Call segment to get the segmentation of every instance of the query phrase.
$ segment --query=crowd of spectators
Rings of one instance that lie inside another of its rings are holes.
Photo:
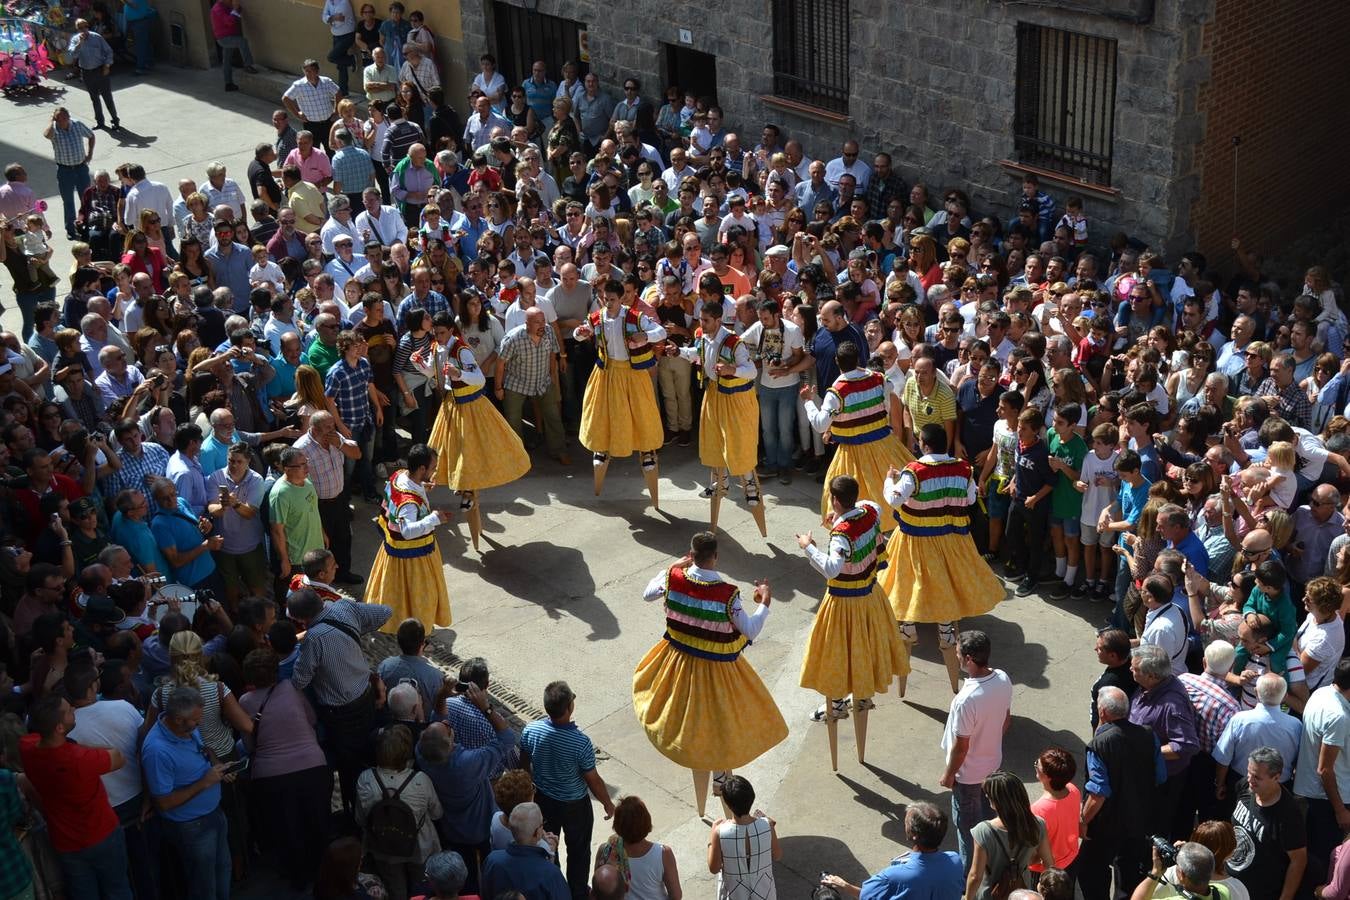
[[[953,813],[915,802],[904,817],[912,853],[858,887],[830,875],[822,889],[865,896],[1004,897],[1038,872],[1043,897],[1205,897],[1350,897],[1350,662],[1343,662],[1350,548],[1342,491],[1350,481],[1350,385],[1344,291],[1321,265],[1293,285],[1270,280],[1260,255],[1234,239],[1231,266],[1217,269],[1197,250],[1167,261],[1150,235],[1099,234],[1076,195],[1054,195],[1030,172],[1011,218],[1000,217],[961,189],[906,182],[887,153],[805,146],[772,122],[738,135],[714,100],[669,87],[658,104],[629,76],[617,101],[574,62],[510,85],[485,53],[462,116],[443,90],[434,39],[418,11],[326,0],[336,82],[309,59],[261,135],[242,185],[219,162],[170,189],[135,161],[89,173],[93,132],[58,109],[46,133],[59,168],[73,259],[55,284],[23,166],[5,168],[1,251],[23,314],[22,333],[0,332],[0,688],[28,731],[0,774],[0,819],[46,823],[0,845],[0,896],[224,897],[259,864],[319,897],[631,897],[680,899],[677,864],[638,798],[610,799],[564,682],[548,686],[545,718],[516,733],[492,706],[481,659],[448,678],[422,656],[428,635],[415,619],[398,625],[399,654],[370,666],[363,636],[386,623],[388,608],[353,602],[353,504],[380,499],[381,484],[428,435],[444,395],[444,349],[456,337],[470,346],[490,396],[528,445],[567,465],[595,349],[573,333],[610,295],[659,319],[675,347],[693,341],[701,308],[716,303],[757,364],[762,478],[824,477],[835,446],[809,428],[798,390],[837,379],[836,348],[850,342],[887,381],[890,425],[911,450],[922,427],[939,423],[980,480],[974,539],[1020,598],[1101,606],[1089,746],[1042,752],[1035,803],[1000,758],[1011,688],[979,632],[961,635],[965,679],[944,738]],[[742,777],[720,787],[729,817],[713,826],[708,859],[723,898],[772,897],[778,835]],[[673,354],[652,371],[670,449],[690,446],[702,386]],[[216,0],[223,50],[252,62],[232,0]],[[592,857],[593,798],[613,817],[614,835]],[[951,825],[960,854],[939,851]],[[335,773],[342,813],[329,819]]]

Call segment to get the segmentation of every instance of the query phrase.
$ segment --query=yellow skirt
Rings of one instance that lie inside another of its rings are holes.
[[[438,454],[434,481],[457,491],[478,491],[510,483],[525,475],[530,467],[530,460],[520,438],[491,403],[484,396],[464,404],[457,403],[448,394],[443,401],[427,442]]]
[[[633,706],[638,719],[655,748],[678,765],[692,769],[712,771],[742,768],[782,741],[789,731],[777,705],[744,655],[731,662],[708,660],[680,651],[664,638],[651,648],[635,670],[633,680]]]
[[[889,466],[902,468],[915,459],[895,435],[891,434],[882,439],[863,444],[839,444],[826,476],[821,502],[822,521],[828,524],[833,514],[828,484],[836,476],[847,475],[857,479],[859,486],[859,500],[868,500],[877,504],[881,511],[881,528],[884,534],[891,531],[896,525],[890,506],[885,501],[882,490]]]
[[[452,617],[439,546],[433,543],[431,553],[409,558],[391,555],[382,540],[370,572],[364,602],[381,604],[391,608],[393,613],[380,630],[391,634],[396,633],[399,625],[405,618],[416,618],[421,622],[429,635],[434,626],[450,626]]]
[[[895,618],[899,621],[939,623],[986,614],[1004,599],[1004,586],[981,557],[969,535],[951,534],[935,536],[918,536],[907,534],[897,528],[889,538],[887,567],[879,573],[878,584],[889,599]]]
[[[828,699],[840,699],[852,694],[857,700],[879,693],[885,693],[892,679],[910,673],[909,650],[901,639],[890,607],[881,591],[875,587],[866,597],[837,597],[827,594],[816,614],[802,662],[800,686],[822,693]]]
[[[703,398],[700,419],[699,452],[702,464],[707,467],[725,469],[732,477],[748,474],[756,465],[759,434],[759,406],[757,397],[753,389],[730,394],[721,393],[715,385],[709,384]]]
[[[663,444],[664,435],[651,378],[647,370],[634,370],[627,360],[608,360],[604,369],[597,366],[591,373],[584,394],[579,438],[582,445],[593,453],[602,452],[614,458],[624,458],[634,453],[659,450]]]

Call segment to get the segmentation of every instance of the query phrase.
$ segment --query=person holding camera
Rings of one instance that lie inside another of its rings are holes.
[[[902,900],[907,897],[921,896],[935,900],[960,900],[966,885],[958,853],[940,850],[949,825],[948,817],[938,806],[927,802],[916,802],[907,805],[904,822],[906,837],[913,851],[894,858],[888,867],[870,877],[860,886],[851,884],[838,876],[826,873],[822,875],[820,884],[832,889],[840,896],[860,898],[864,900]]]
[[[1173,849],[1164,838],[1153,837],[1152,867],[1131,895],[1131,900],[1162,900],[1166,898],[1182,897],[1191,900],[1232,900],[1232,895],[1225,885],[1210,885],[1215,868],[1215,855],[1204,845],[1194,842],[1185,842]]]

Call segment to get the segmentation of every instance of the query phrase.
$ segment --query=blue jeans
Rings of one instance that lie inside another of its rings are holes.
[[[56,295],[54,287],[25,292],[16,292],[16,300],[21,312],[22,324],[22,340],[26,343],[34,330],[36,306],[43,301],[54,302]]]
[[[59,194],[62,198],[65,228],[68,236],[74,234],[81,193],[90,186],[91,182],[88,164],[72,165],[57,165],[57,178]]]
[[[1112,627],[1121,629],[1130,630],[1127,623],[1123,604],[1128,590],[1133,580],[1132,569],[1122,556],[1117,561],[1117,570],[1114,589],[1114,607],[1110,619]]]
[[[791,386],[775,388],[759,386],[760,421],[764,444],[765,464],[767,468],[790,471],[793,464],[797,420],[798,388]]]
[[[349,92],[349,73],[356,63],[352,53],[356,36],[353,32],[345,35],[333,35],[331,49],[326,60],[334,64],[338,73],[337,83],[341,93],[345,95]]]
[[[198,900],[229,900],[231,884],[231,858],[229,849],[226,820],[222,809],[218,808],[199,818],[183,822],[163,820],[163,835],[178,854],[184,869],[194,886],[194,897]],[[72,896],[81,896],[77,891]]]
[[[982,783],[968,784],[957,782],[953,788],[951,804],[951,819],[957,830],[958,848],[964,871],[969,872],[973,845],[970,830],[979,822],[993,817],[994,813],[992,807],[983,792]]]
[[[231,84],[233,75],[233,59],[234,51],[238,49],[244,66],[249,67],[254,65],[254,61],[249,44],[246,38],[242,34],[225,36],[216,39],[221,51],[222,73],[226,85]]]
[[[135,69],[137,73],[143,73],[153,68],[153,37],[155,16],[147,16],[139,19],[127,22],[127,27],[133,37],[135,61]]]
[[[344,459],[344,476],[350,491],[353,474],[363,494],[368,495],[375,493],[373,454],[376,429],[372,420],[359,428],[352,428],[352,440],[361,448],[361,456],[359,460]],[[392,414],[392,408],[388,414]]]
[[[82,850],[59,854],[59,862],[66,884],[66,895],[73,898],[92,898],[96,900],[132,900],[133,896],[129,880],[125,838],[121,829],[117,828],[100,843]]]

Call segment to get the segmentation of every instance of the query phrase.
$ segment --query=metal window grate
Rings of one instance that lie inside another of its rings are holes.
[[[1021,22],[1017,26],[1018,51],[1014,131],[1016,151],[1021,162],[1062,173],[1086,182],[1109,186],[1111,179],[1112,154],[1117,67],[1117,44],[1115,40]]]
[[[774,70],[774,92],[778,97],[847,115],[849,98],[850,0],[773,0]]]
[[[544,60],[550,78],[559,79],[564,61],[578,62],[578,78],[583,77],[589,70],[588,64],[579,60],[579,35],[587,26],[574,21],[540,13],[502,2],[494,2],[495,47],[499,70],[510,85],[518,85],[531,75],[533,61]],[[475,57],[473,68],[478,67]]]

